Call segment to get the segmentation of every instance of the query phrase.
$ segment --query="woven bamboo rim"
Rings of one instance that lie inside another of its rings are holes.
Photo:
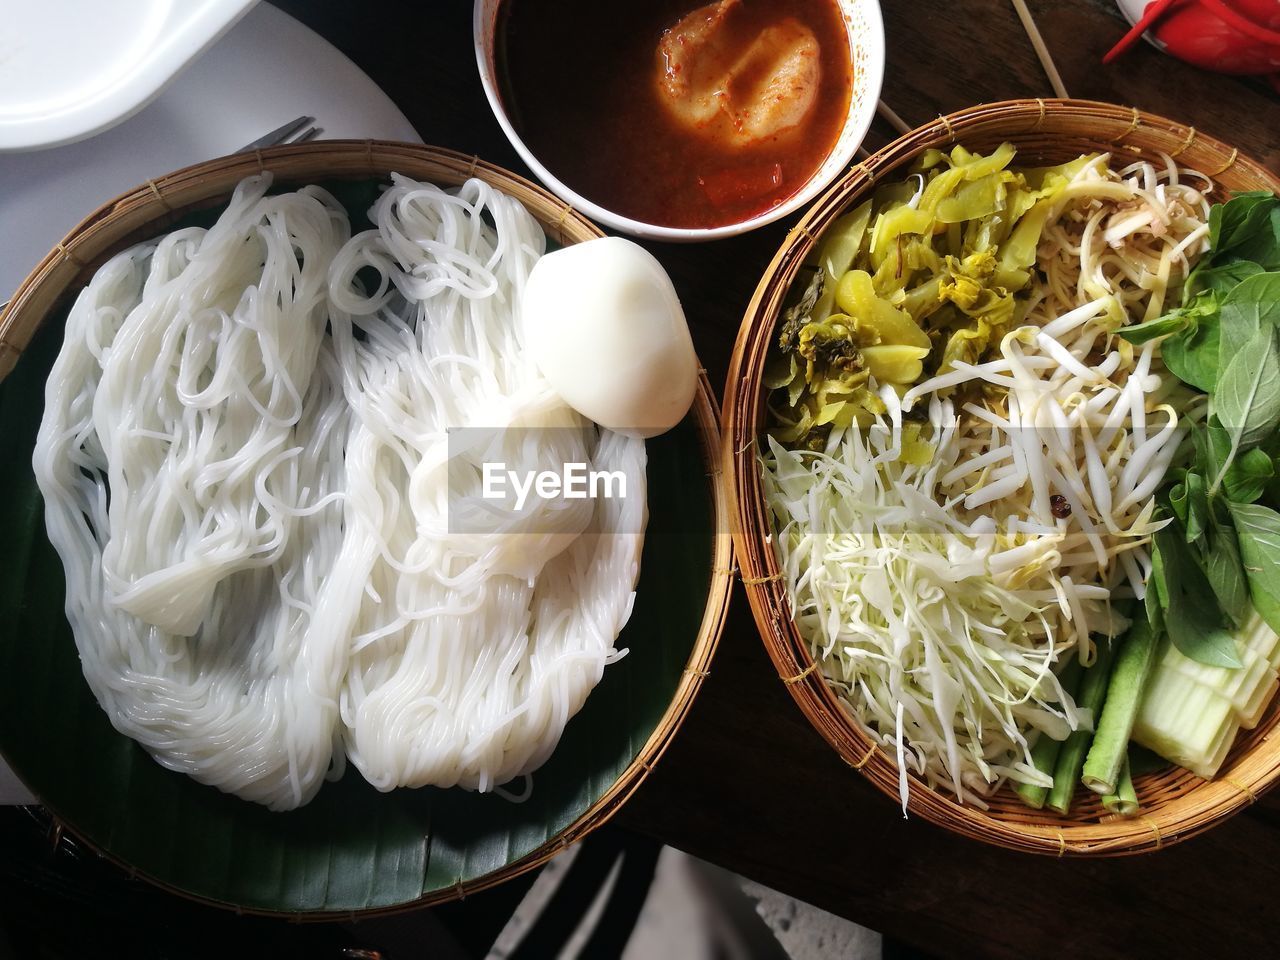
[[[1280,193],[1280,179],[1236,150],[1189,127],[1133,108],[1087,101],[1033,99],[983,105],[945,116],[913,131],[851,168],[811,209],[787,237],[765,273],[749,305],[733,353],[726,392],[723,459],[729,476],[734,540],[745,588],[764,642],[777,671],[804,714],[850,766],[858,770],[888,796],[899,798],[896,762],[855,725],[825,681],[793,623],[781,572],[768,539],[773,528],[763,498],[755,442],[764,429],[763,367],[784,296],[816,240],[835,217],[862,200],[876,183],[902,176],[895,173],[928,148],[960,143],[982,152],[1010,140],[1018,149],[1020,162],[1058,164],[1085,152],[1112,151],[1118,159],[1156,156],[1161,151],[1215,178],[1218,188],[1212,199],[1223,200],[1229,191],[1264,189]],[[1135,786],[1143,805],[1141,817],[1109,820],[1097,797],[1078,794],[1070,817],[1030,809],[1008,790],[998,792],[986,812],[958,803],[913,777],[908,806],[911,813],[959,833],[1006,848],[1052,855],[1123,855],[1158,849],[1204,831],[1253,801],[1280,777],[1280,701],[1275,701],[1256,730],[1241,733],[1216,781],[1204,781],[1175,766],[1137,779]]]
[[[475,157],[429,146],[370,140],[320,142],[271,148],[204,162],[150,181],[101,206],[81,222],[41,262],[19,288],[0,320],[0,382],[7,375],[45,318],[84,285],[97,267],[123,248],[157,234],[192,211],[223,205],[241,178],[269,170],[278,184],[300,185],[318,180],[388,178],[392,171],[447,187],[476,176],[522,202],[557,243],[572,244],[604,235],[591,221],[531,182]],[[496,871],[399,905],[355,911],[299,913],[254,909],[197,896],[144,873],[99,847],[50,806],[58,828],[131,873],[179,896],[248,914],[283,916],[296,921],[348,919],[387,915],[455,900],[489,888],[534,869],[608,821],[643,782],[683,722],[708,670],[725,619],[732,582],[732,547],[725,520],[728,498],[719,458],[719,409],[706,373],[702,370],[692,412],[702,449],[714,516],[711,574],[702,622],[670,705],[631,763],[587,811],[528,855]]]

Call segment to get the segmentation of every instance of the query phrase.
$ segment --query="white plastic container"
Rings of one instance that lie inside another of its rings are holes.
[[[128,118],[150,102],[179,72],[201,54],[253,7],[257,0],[0,0],[0,130],[0,151],[30,150],[70,143],[94,135]]]

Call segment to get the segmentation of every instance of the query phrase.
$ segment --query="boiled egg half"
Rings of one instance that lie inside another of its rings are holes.
[[[532,269],[524,291],[522,313],[527,346],[542,375],[569,406],[601,426],[632,437],[647,438],[666,432],[679,423],[691,406],[698,385],[698,365],[687,323],[673,284],[658,260],[636,243],[611,236],[575,244],[541,257]]]

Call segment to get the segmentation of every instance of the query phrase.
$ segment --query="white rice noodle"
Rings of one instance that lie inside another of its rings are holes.
[[[210,231],[188,230],[119,254],[97,273],[68,315],[65,342],[46,386],[46,408],[33,458],[51,541],[62,558],[67,580],[67,613],[90,687],[117,729],[136,740],[165,766],[277,810],[299,806],[315,794],[330,766],[346,643],[316,636],[311,615],[341,541],[340,506],[331,494],[342,489],[346,417],[335,358],[320,342],[327,317],[325,266],[344,238],[345,216],[319,190],[265,198],[266,178],[243,182],[227,211]]]
[[[67,610],[86,678],[112,723],[171,769],[276,810],[307,803],[346,752],[379,789],[430,784],[490,790],[542,764],[608,664],[623,656],[614,643],[632,608],[645,519],[645,445],[586,423],[557,397],[529,360],[519,319],[523,284],[546,243],[541,229],[520,204],[476,179],[451,192],[398,177],[371,212],[377,229],[352,239],[342,207],[317,188],[267,197],[268,177],[244,180],[213,228],[181,231],[122,253],[100,269],[69,314],[64,345],[50,376],[34,462],[50,537],[67,571]],[[482,459],[526,474],[576,463],[625,475],[626,497],[532,498],[522,511],[478,497]]]
[[[348,460],[347,539],[321,610],[331,629],[356,637],[341,703],[348,755],[364,776],[379,789],[430,784],[488,790],[542,764],[616,652],[613,642],[630,612],[644,521],[644,443],[595,429],[560,401],[530,363],[514,304],[546,241],[523,206],[476,180],[454,195],[398,178],[375,208],[378,230],[355,237],[336,260],[331,290],[334,303],[352,315],[334,314],[334,335],[356,421]],[[479,460],[503,460],[511,470],[559,469],[568,461],[626,473],[626,499],[559,500],[519,513],[464,512],[458,503],[460,475],[479,485]],[[364,298],[353,283],[361,264],[381,271],[380,296]],[[456,441],[452,462],[446,430],[457,425],[492,431]]]

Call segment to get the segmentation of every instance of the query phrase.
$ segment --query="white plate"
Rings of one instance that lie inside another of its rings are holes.
[[[78,222],[104,202],[150,178],[233,151],[302,114],[315,116],[325,138],[375,138],[422,142],[398,108],[362,71],[322,38],[277,9],[264,4],[253,10],[143,111],[122,124],[88,141],[33,153],[0,155],[0,304],[8,299],[32,268]]]
[[[0,37],[0,151],[32,149],[74,142],[110,127],[141,109],[180,71],[214,43],[255,4],[258,0],[112,0],[0,0],[0,21],[6,26]]]
[[[25,276],[70,229],[103,202],[148,179],[193,163],[229,153],[297,116],[307,114],[317,117],[326,137],[422,141],[394,103],[362,71],[318,35],[280,11],[264,4],[252,11],[146,109],[123,124],[88,141],[35,153],[0,155],[0,303],[6,301]],[[33,799],[0,760],[0,804],[32,803]]]

